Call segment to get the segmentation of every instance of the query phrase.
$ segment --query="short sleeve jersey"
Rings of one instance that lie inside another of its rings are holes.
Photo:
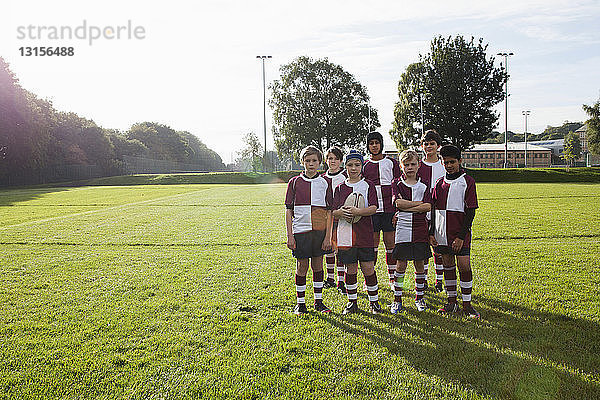
[[[428,242],[428,223],[426,217],[426,213],[418,213],[399,210],[397,213],[397,220],[395,238],[395,244],[406,243]],[[400,199],[430,203],[431,197],[428,186],[419,180],[415,183],[411,185],[406,183],[403,178],[395,179],[392,185],[393,200]]]
[[[446,177],[439,179],[432,194],[432,202],[435,209],[435,238],[439,245],[443,245],[447,246],[451,245],[461,231],[465,215],[465,209],[469,208],[476,209],[478,205],[475,182],[473,178],[463,173],[458,178],[451,180]],[[466,235],[464,240],[463,247],[470,248],[471,236],[470,229]]]
[[[438,161],[433,163],[430,163],[425,160],[421,161],[419,168],[417,172],[417,177],[430,188],[431,193],[435,185],[439,178],[444,177],[446,172],[440,158]]]
[[[341,169],[336,173],[332,174],[328,171],[321,176],[323,176],[330,179],[332,183],[332,190],[335,191],[335,188],[345,181],[347,177],[347,174],[345,170]]]
[[[392,201],[392,193],[391,188],[393,180],[401,176],[401,171],[398,161],[392,158],[384,157],[383,159],[375,161],[370,159],[365,161],[363,168],[363,177],[373,183],[376,189],[378,201],[378,206],[377,213],[390,213],[395,211]]]
[[[331,185],[331,181],[327,178],[319,175],[313,178],[308,178],[302,172],[301,174],[289,180],[285,201],[286,208],[293,210],[292,226],[292,230],[294,234],[309,232],[313,230],[320,231],[327,229],[327,211],[331,210],[333,198]]]
[[[362,217],[359,221],[353,224],[348,222],[343,218],[339,220],[333,234],[333,238],[337,245],[337,249],[346,250],[353,247],[358,248],[370,248],[374,247],[372,219],[369,217]],[[378,204],[375,186],[372,182],[362,179],[355,183],[350,183],[346,180],[335,189],[333,203],[333,210],[341,208],[350,194],[354,192],[360,193],[363,195],[367,207]]]

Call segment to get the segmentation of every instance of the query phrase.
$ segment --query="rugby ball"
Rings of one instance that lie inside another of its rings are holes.
[[[344,204],[344,207],[350,207],[365,208],[365,201],[364,197],[361,193],[353,192],[347,198]],[[352,218],[346,219],[349,223],[353,224],[357,222],[361,219],[361,216],[355,216]]]

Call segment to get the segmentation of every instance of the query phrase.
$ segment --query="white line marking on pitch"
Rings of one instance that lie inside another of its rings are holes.
[[[200,190],[189,192],[161,197],[137,202],[129,203],[116,206],[108,207],[100,209],[76,213],[36,220],[23,222],[2,227],[0,227],[0,230],[6,230],[6,229],[20,226],[33,225],[50,221],[70,218],[72,217],[96,213],[101,212],[143,204],[176,197],[184,196],[196,193],[211,189],[204,189]]]

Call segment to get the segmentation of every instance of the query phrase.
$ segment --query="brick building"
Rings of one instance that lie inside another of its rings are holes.
[[[462,162],[465,167],[478,168],[504,168],[504,156],[505,144],[477,144],[469,149],[462,152]],[[534,145],[527,143],[527,167],[536,168],[550,167],[551,163],[551,149],[540,146]],[[508,142],[508,168],[525,167],[525,142],[516,142],[518,143]]]

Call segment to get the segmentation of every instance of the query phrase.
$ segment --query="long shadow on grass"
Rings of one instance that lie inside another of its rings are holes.
[[[563,315],[537,311],[502,301],[478,297],[476,302],[484,318],[478,322],[457,317],[444,317],[432,312],[419,313],[409,308],[398,316],[387,314],[372,316],[359,315],[345,316],[332,315],[318,316],[337,328],[354,335],[362,336],[387,349],[392,356],[401,356],[416,369],[428,375],[434,375],[472,389],[482,394],[506,398],[600,398],[600,326],[592,321],[570,318]],[[441,304],[440,299],[432,296],[429,303],[433,308]]]
[[[0,207],[16,205],[19,203],[39,198],[46,194],[64,191],[71,189],[67,187],[58,187],[54,188],[0,188]]]

